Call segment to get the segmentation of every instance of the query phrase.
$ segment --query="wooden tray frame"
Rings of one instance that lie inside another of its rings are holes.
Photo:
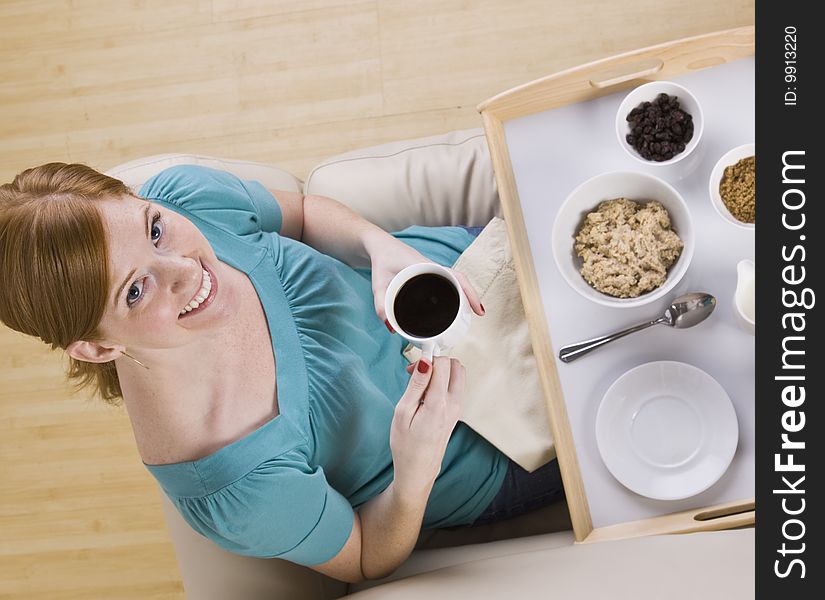
[[[519,284],[549,416],[576,541],[591,542],[656,534],[719,530],[753,525],[755,521],[755,500],[751,498],[594,529],[556,366],[556,360],[542,303],[532,256],[504,131],[504,121],[576,103],[587,101],[650,81],[667,79],[755,55],[755,29],[750,26],[672,41],[579,66],[511,89],[481,103],[477,108],[481,114],[518,275]]]

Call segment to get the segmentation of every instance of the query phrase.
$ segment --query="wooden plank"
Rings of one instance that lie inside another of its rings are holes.
[[[607,56],[616,56],[626,51],[703,33],[740,26],[753,20],[742,20],[743,11],[691,4],[690,8],[673,0],[627,0],[620,2],[601,0],[579,0],[565,3],[552,0],[521,0],[506,6],[495,0],[420,0],[413,2],[378,0],[381,41],[383,89],[387,110],[396,113],[451,105],[466,106],[469,88],[481,99],[515,85]]]
[[[121,546],[97,549],[76,548],[69,550],[40,549],[36,554],[22,553],[4,557],[0,564],[0,596],[19,598],[29,598],[38,593],[46,597],[53,597],[47,594],[74,590],[74,598],[142,598],[138,590],[146,585],[150,590],[160,586],[166,589],[174,580],[168,568],[164,568],[163,564],[174,564],[174,558],[169,545],[161,543],[127,543]],[[108,589],[110,595],[104,595]]]
[[[546,402],[557,455],[574,532],[578,541],[582,541],[593,528],[586,494],[581,477],[572,434],[552,351],[549,329],[539,291],[536,273],[506,142],[503,126],[493,115],[485,112],[482,116],[509,238],[518,275],[518,280],[534,353],[539,370],[540,379]]]
[[[293,0],[220,0],[213,3],[213,22],[218,23],[262,18],[275,16],[290,17],[296,14],[310,11],[327,10],[338,7],[352,7],[356,4],[368,3],[374,6],[374,0],[301,0],[297,2]],[[314,18],[308,15],[308,19]]]

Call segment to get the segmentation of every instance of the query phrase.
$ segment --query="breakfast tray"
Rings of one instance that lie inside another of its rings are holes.
[[[733,147],[754,141],[754,27],[745,27],[670,42],[584,65],[515,88],[479,104],[519,277],[519,284],[547,405],[576,540],[586,542],[653,534],[726,529],[755,523],[754,337],[737,324],[732,303],[736,282],[736,262],[754,258],[754,231],[725,222],[713,209],[707,183],[716,160]],[[700,100],[704,115],[701,161],[692,173],[671,184],[683,195],[693,217],[696,245],[691,265],[681,282],[664,298],[636,308],[608,308],[582,298],[564,281],[553,259],[550,234],[556,211],[576,185],[605,171],[637,171],[640,166],[619,147],[614,122],[619,104],[629,89],[653,80],[670,80],[685,86]],[[721,478],[702,493],[679,501],[653,500],[628,490],[611,475],[600,458],[595,433],[596,412],[608,387],[628,369],[657,360],[683,361],[704,370],[720,383],[732,401],[740,430],[735,456]],[[572,363],[558,361],[558,348],[661,316],[672,298],[690,291],[707,291],[717,298],[717,307],[708,320],[691,329],[651,328],[610,344]]]

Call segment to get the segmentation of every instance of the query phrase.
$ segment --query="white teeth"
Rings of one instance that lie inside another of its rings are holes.
[[[182,315],[199,307],[208,296],[211,290],[212,286],[211,278],[208,272],[204,269],[202,269],[203,273],[203,277],[201,287],[193,299],[181,310],[179,314]]]

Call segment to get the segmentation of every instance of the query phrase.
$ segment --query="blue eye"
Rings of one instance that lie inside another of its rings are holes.
[[[136,301],[140,298],[141,292],[138,288],[138,283],[136,280],[132,285],[126,293],[126,304],[128,304],[130,309],[134,305]],[[131,293],[137,289],[137,295]]]
[[[150,236],[153,242],[157,242],[161,237],[163,233],[163,224],[160,218],[160,213],[154,213],[152,220],[152,225],[151,229]]]
[[[140,280],[133,283],[127,292],[126,301],[128,307],[130,308],[141,299],[143,291],[143,281]],[[164,233],[160,212],[155,212],[152,217],[150,233],[151,240],[156,245]]]

